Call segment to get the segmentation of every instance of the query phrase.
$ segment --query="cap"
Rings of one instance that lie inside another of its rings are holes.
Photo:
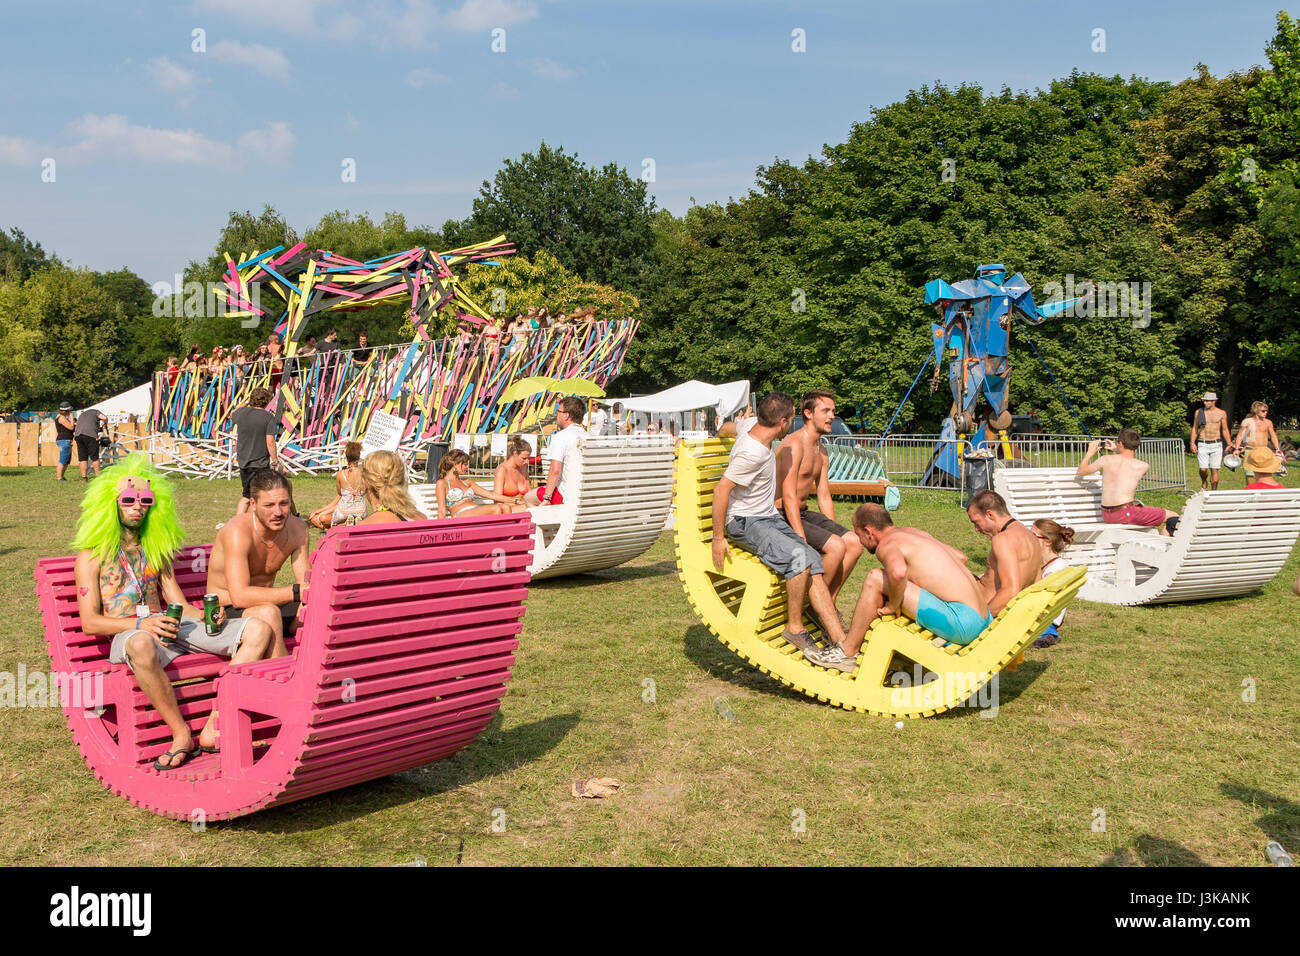
[[[1212,391],[1208,391],[1204,393],[1202,400],[1206,400],[1217,401],[1218,399],[1217,393]]]
[[[69,411],[73,410],[73,405],[66,401],[59,404],[59,411]]]

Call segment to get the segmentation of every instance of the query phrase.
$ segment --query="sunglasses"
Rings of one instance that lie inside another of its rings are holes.
[[[139,493],[129,491],[121,493],[118,497],[118,503],[124,506],[130,506],[134,505],[138,502],[142,507],[151,507],[155,502],[154,494],[145,492]]]

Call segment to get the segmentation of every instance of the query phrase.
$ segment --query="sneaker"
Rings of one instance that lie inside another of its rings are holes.
[[[788,626],[783,631],[782,636],[783,640],[797,647],[807,656],[809,652],[818,649],[818,645],[816,643],[807,631],[791,632]]]
[[[833,642],[827,649],[818,648],[811,652],[804,652],[810,662],[823,667],[837,669],[843,672],[851,672],[856,668],[858,661],[858,654],[850,657],[845,654],[841,646]]]
[[[816,639],[823,647],[830,647],[836,643],[830,636],[828,630],[818,614],[810,605],[806,611],[811,620],[815,623],[820,630],[821,636]],[[843,619],[839,619],[840,628],[843,633],[847,633],[847,629],[844,625]]]
[[[1045,634],[1034,641],[1033,647],[1041,649],[1051,647],[1060,643],[1061,639],[1058,635]]]

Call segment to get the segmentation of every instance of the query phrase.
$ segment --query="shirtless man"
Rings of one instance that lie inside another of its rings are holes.
[[[986,572],[977,581],[992,613],[996,616],[1024,588],[1038,580],[1042,566],[1042,556],[1038,541],[1032,532],[1008,513],[1005,500],[996,492],[985,490],[973,496],[967,509],[968,517],[977,531],[991,539],[991,545]]]
[[[172,561],[182,534],[176,519],[171,488],[142,455],[134,455],[105,470],[87,489],[77,530],[75,573],[81,630],[87,635],[112,636],[108,661],[130,667],[142,691],[172,732],[171,746],[152,764],[157,771],[178,769],[201,752],[180,710],[171,681],[164,668],[183,654],[210,653],[230,658],[235,664],[269,657],[272,630],[262,619],[228,620],[224,611],[216,614],[217,635],[206,633],[202,612],[187,601],[175,577]],[[182,605],[180,623],[164,615],[165,602]],[[215,739],[216,712],[212,711],[200,736]]]
[[[805,393],[802,399],[803,427],[782,441],[776,457],[778,490],[777,507],[783,510],[790,527],[821,553],[826,585],[834,602],[861,555],[864,547],[855,534],[834,521],[834,503],[830,494],[828,477],[829,457],[820,444],[821,437],[830,433],[835,411],[834,395],[829,391],[816,390]],[[807,499],[815,491],[820,512],[809,511]]]
[[[936,635],[935,643],[970,644],[994,619],[977,580],[966,567],[967,555],[916,528],[894,526],[890,514],[880,505],[871,503],[860,506],[853,516],[854,532],[864,547],[878,559],[882,567],[869,572],[856,605],[844,652],[857,654],[875,617],[903,613]]]
[[[1220,471],[1225,446],[1230,440],[1230,428],[1226,413],[1217,406],[1217,393],[1207,391],[1203,396],[1203,408],[1197,410],[1191,429],[1190,451],[1196,456],[1203,490],[1218,490]]]
[[[1160,527],[1161,535],[1168,536],[1177,523],[1178,513],[1157,507],[1137,505],[1134,500],[1138,484],[1149,468],[1150,464],[1134,457],[1140,442],[1140,436],[1136,430],[1126,427],[1118,433],[1119,445],[1106,439],[1105,450],[1119,453],[1094,459],[1103,447],[1101,439],[1095,439],[1089,445],[1084,459],[1076,469],[1076,474],[1081,477],[1101,471],[1102,477],[1102,518],[1107,523]]]
[[[1251,407],[1251,415],[1242,421],[1236,440],[1236,453],[1244,458],[1249,456],[1252,447],[1259,446],[1275,450],[1278,458],[1285,460],[1273,423],[1268,419],[1268,404],[1257,400]],[[1253,481],[1256,473],[1247,465],[1243,469],[1249,482]]]
[[[284,637],[292,632],[301,607],[308,602],[309,555],[307,525],[303,520],[291,515],[292,493],[289,479],[276,472],[263,468],[250,479],[250,510],[230,520],[221,529],[212,550],[208,571],[207,592],[217,594],[227,615],[232,618],[255,617],[267,622],[273,631],[273,658],[288,655]],[[291,559],[295,583],[291,586],[274,587],[274,581],[284,562]]]

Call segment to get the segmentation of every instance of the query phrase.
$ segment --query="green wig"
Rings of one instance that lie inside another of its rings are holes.
[[[141,481],[147,481],[156,501],[147,511],[141,527],[141,542],[148,566],[160,571],[170,568],[172,560],[184,538],[184,533],[177,518],[172,483],[154,469],[147,455],[136,452],[107,468],[90,483],[84,496],[73,547],[79,550],[91,550],[102,563],[114,557],[121,542],[122,528],[119,514],[117,485],[125,478],[135,478],[137,487]]]

